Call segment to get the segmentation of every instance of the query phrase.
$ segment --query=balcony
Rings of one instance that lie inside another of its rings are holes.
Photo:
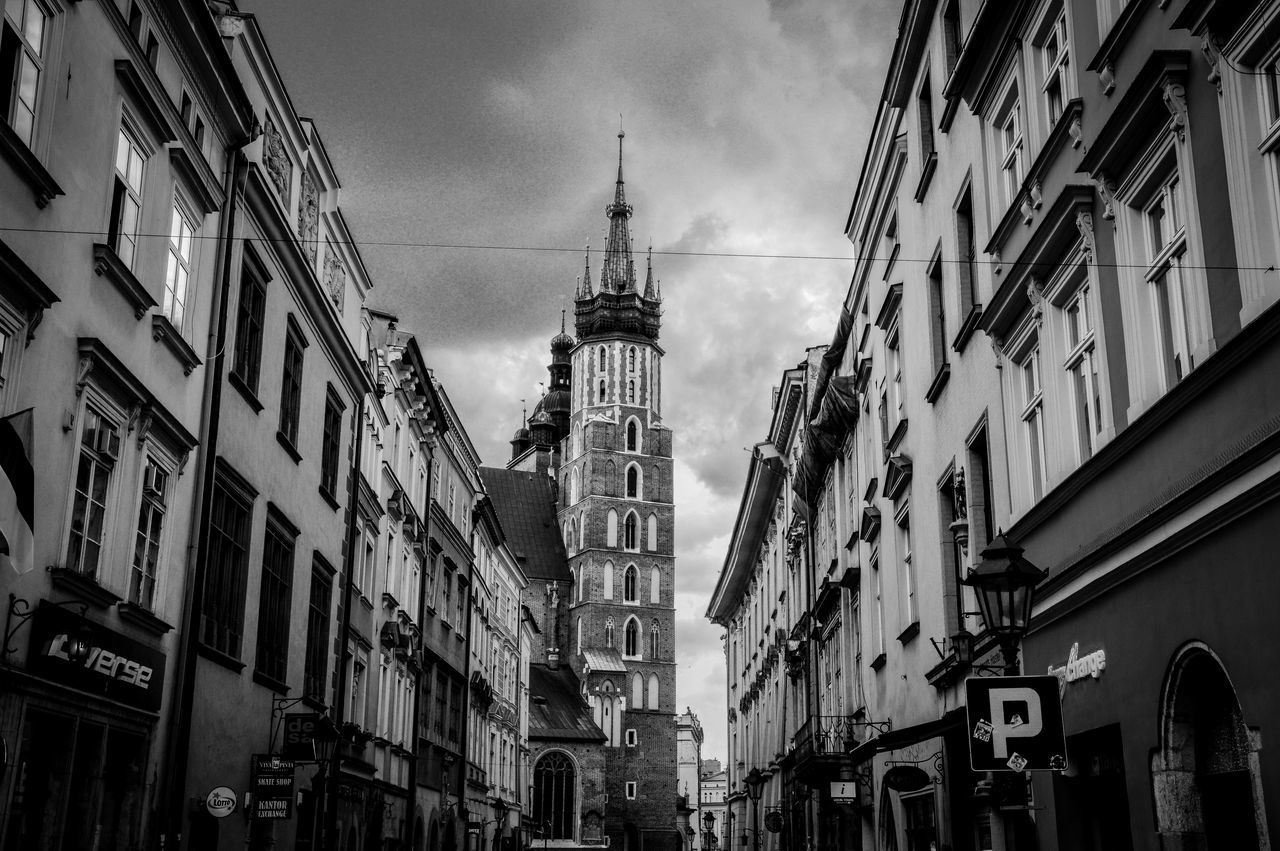
[[[854,716],[813,716],[800,728],[795,737],[795,770],[797,778],[809,782],[821,782],[838,779],[841,766],[848,766],[848,752],[867,735],[870,724],[864,721],[856,721]]]

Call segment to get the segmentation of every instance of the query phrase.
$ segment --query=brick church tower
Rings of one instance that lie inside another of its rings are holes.
[[[676,668],[674,658],[674,530],[672,434],[661,419],[660,293],[654,278],[650,254],[642,290],[637,279],[629,226],[632,208],[625,200],[620,131],[618,173],[613,202],[608,205],[609,233],[597,289],[593,289],[589,263],[574,300],[576,344],[562,333],[551,347],[569,350],[569,418],[558,477],[560,484],[558,513],[574,584],[568,615],[570,643],[564,655],[578,677],[597,726],[605,733],[607,803],[603,829],[617,848],[654,850],[671,847],[676,825]]]

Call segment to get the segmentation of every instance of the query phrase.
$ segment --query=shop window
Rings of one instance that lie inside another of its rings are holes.
[[[1058,837],[1060,848],[1087,847],[1105,851],[1132,851],[1128,803],[1124,769],[1122,739],[1119,725],[1111,725],[1067,738],[1068,766],[1066,772],[1053,774],[1054,798],[1057,813]]]
[[[929,790],[926,794],[902,798],[902,805],[905,837],[906,841],[906,851],[936,851],[938,844],[938,838],[936,820],[936,806],[933,791]]]

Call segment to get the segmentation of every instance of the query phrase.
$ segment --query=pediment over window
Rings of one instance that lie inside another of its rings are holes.
[[[888,458],[886,464],[886,472],[883,495],[892,500],[898,499],[905,491],[909,485],[912,477],[912,461],[908,456],[901,454],[895,454]]]
[[[875,507],[867,504],[863,510],[860,532],[861,539],[869,543],[875,541],[878,536],[881,525],[881,512]]]
[[[876,325],[883,330],[888,330],[891,326],[899,311],[901,304],[903,286],[901,282],[889,286],[877,316]]]
[[[1172,121],[1177,125],[1178,118],[1166,103],[1166,85],[1184,86],[1188,78],[1191,61],[1190,52],[1183,50],[1158,50],[1153,52],[1128,84],[1123,97],[1093,140],[1089,141],[1089,148],[1082,160],[1078,170],[1095,177],[1107,175],[1113,178],[1124,170],[1138,153],[1150,144],[1155,133]]]

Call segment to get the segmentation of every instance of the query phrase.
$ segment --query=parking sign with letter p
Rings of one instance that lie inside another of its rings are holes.
[[[966,702],[971,769],[977,771],[1060,770],[1065,767],[1065,739],[1057,677],[1050,676],[974,677],[966,680]]]

